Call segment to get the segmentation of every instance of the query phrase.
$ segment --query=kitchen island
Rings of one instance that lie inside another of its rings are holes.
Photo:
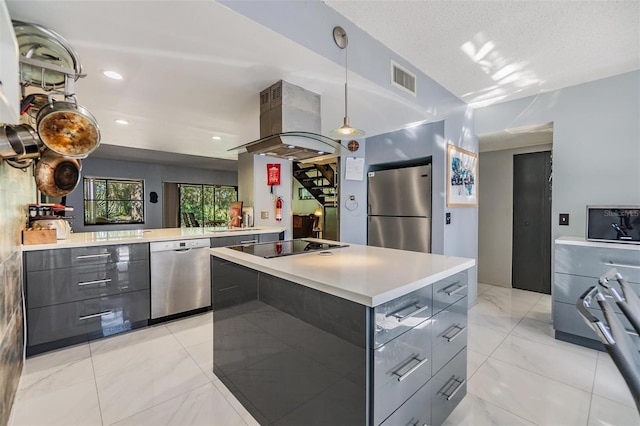
[[[441,424],[466,393],[467,270],[475,265],[475,260],[357,245],[350,245],[282,257],[266,258],[227,248],[212,248],[212,302],[214,313],[214,372],[260,424],[321,425],[355,424],[360,425]]]

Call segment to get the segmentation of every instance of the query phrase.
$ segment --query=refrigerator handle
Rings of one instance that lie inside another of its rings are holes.
[[[367,214],[371,214],[371,205],[369,202],[367,205]]]

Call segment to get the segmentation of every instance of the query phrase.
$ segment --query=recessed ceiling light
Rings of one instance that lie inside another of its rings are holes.
[[[291,149],[295,148],[295,145],[288,145],[288,148]]]
[[[212,136],[212,139],[215,140],[220,140],[223,138],[219,136]]]
[[[265,154],[267,153],[261,153],[258,155],[263,156],[267,155]]]
[[[289,157],[288,159],[289,161],[293,161],[295,159],[293,157]]]
[[[118,124],[123,125],[128,125],[129,123],[128,121],[121,119],[117,119],[114,121]]]
[[[103,75],[109,78],[116,80],[122,80],[123,78],[123,76],[117,72],[116,71],[106,70],[104,72],[103,70]]]
[[[326,153],[323,151],[320,151],[316,152],[320,155],[322,155]]]

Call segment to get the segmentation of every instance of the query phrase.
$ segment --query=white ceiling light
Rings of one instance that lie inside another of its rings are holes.
[[[127,125],[130,123],[126,120],[122,119],[117,119],[114,121],[118,124],[123,125]]]
[[[348,69],[347,54],[348,38],[345,30],[339,26],[333,28],[333,35],[334,41],[339,48],[345,50],[345,112],[343,124],[340,128],[331,131],[329,136],[339,139],[358,137],[365,136],[365,131],[351,127],[349,120],[347,109],[347,98],[348,86],[347,81]]]
[[[218,136],[212,136],[212,139],[218,141],[222,139],[222,137]]]
[[[103,70],[103,75],[111,79],[118,80],[122,80],[123,78],[123,76],[117,72],[115,71],[109,70],[105,70],[104,72]]]

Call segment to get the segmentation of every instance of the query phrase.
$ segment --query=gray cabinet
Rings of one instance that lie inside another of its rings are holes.
[[[373,425],[395,425],[441,425],[466,393],[467,299],[467,272],[464,271],[379,306],[373,310],[375,321],[373,355]]]
[[[554,259],[554,279],[552,292],[553,300],[553,323],[556,338],[589,347],[602,349],[602,345],[593,331],[586,324],[576,308],[576,303],[579,297],[589,288],[598,284],[598,279],[612,269],[616,268],[640,295],[640,250],[633,246],[624,249],[614,245],[610,247],[602,247],[601,243],[592,246],[584,245],[564,244],[556,241]],[[603,319],[603,315],[597,304],[593,304],[591,310],[596,317]],[[624,325],[631,331],[631,326],[621,313],[619,317]],[[632,336],[636,345],[640,347],[640,340],[636,336]],[[618,306],[611,302],[612,307],[619,313]],[[617,283],[613,280],[612,285],[617,287]]]
[[[259,242],[257,235],[253,234],[249,235],[228,236],[218,237],[211,237],[211,247],[222,247],[238,245],[247,244],[253,244]]]
[[[147,325],[150,313],[149,247],[146,243],[135,244],[85,247],[68,249],[57,249],[26,252],[24,258],[25,272],[24,276],[27,317],[27,353],[31,355],[95,338],[119,333]]]
[[[283,233],[265,233],[261,234],[257,234],[239,235],[214,237],[211,238],[211,247],[223,247],[236,245],[260,243],[282,240],[283,238]]]

